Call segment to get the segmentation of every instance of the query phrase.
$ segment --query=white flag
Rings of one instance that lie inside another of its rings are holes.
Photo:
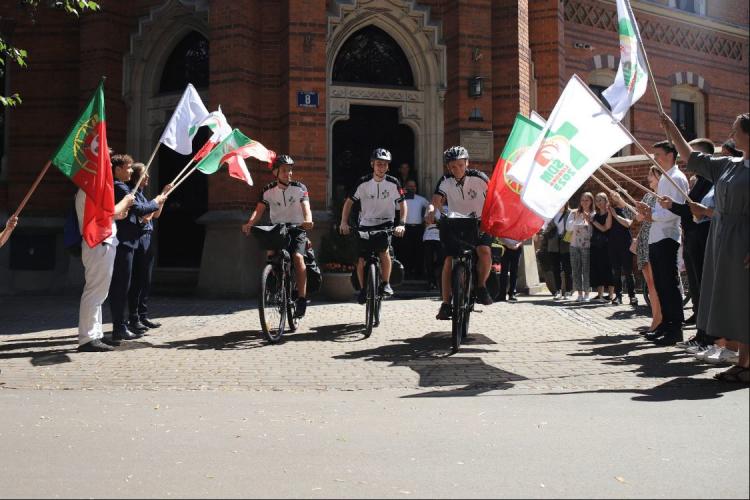
[[[630,135],[602,104],[578,76],[574,75],[567,84],[538,139],[516,162],[507,175],[518,181],[524,186],[521,195],[522,202],[531,210],[541,217],[551,219],[585,181],[614,153],[631,142]]]
[[[161,143],[179,153],[184,155],[188,155],[192,153],[192,137],[200,124],[209,114],[200,97],[192,84],[188,84],[159,141]]]
[[[190,131],[191,140],[194,137],[200,127],[207,126],[212,131],[212,135],[208,140],[216,144],[221,142],[232,133],[232,129],[222,111],[219,105],[218,110],[210,113],[196,126]]]
[[[619,120],[623,118],[631,106],[641,98],[646,91],[648,79],[646,69],[645,56],[640,49],[638,27],[628,0],[617,0],[619,42],[620,46],[620,61],[614,83],[603,92],[603,97],[607,100],[611,107],[612,114]]]

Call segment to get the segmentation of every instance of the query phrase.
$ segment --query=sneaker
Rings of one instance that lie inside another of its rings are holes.
[[[697,345],[693,345],[685,348],[685,351],[690,354],[694,355],[706,350],[710,347],[704,344],[697,343]]]
[[[367,293],[365,288],[362,288],[358,293],[357,300],[358,304],[362,305],[366,303],[367,297]]]
[[[586,292],[583,297],[583,301],[586,302],[591,302],[591,298],[588,292]]]
[[[78,346],[77,351],[80,352],[107,352],[115,350],[113,347],[102,342],[101,339],[96,339],[83,344]]]
[[[452,316],[452,307],[450,304],[442,303],[440,307],[439,311],[435,319],[442,320],[450,320]]]
[[[381,287],[381,294],[388,297],[393,296],[394,292],[390,284],[388,283],[382,283],[380,289]]]
[[[486,287],[481,287],[476,289],[476,298],[479,303],[483,305],[492,305],[493,301]],[[513,301],[516,299],[511,295],[509,295],[508,300]]]
[[[704,361],[708,363],[715,364],[722,364],[726,363],[735,364],[739,361],[739,356],[738,352],[732,350],[727,348],[719,348],[713,353],[709,355],[705,356]]]
[[[617,295],[612,301],[612,303],[618,305],[622,305],[623,303],[623,299],[621,295]]]
[[[510,302],[517,302],[518,300],[516,296],[514,295],[509,295],[507,300]]]
[[[696,360],[705,361],[706,357],[711,355],[721,349],[721,348],[715,345],[711,345],[705,349],[696,353],[694,356]]]
[[[558,301],[562,299],[562,295],[559,291],[554,294],[553,299],[554,301]]]
[[[629,299],[629,305],[636,307],[639,305],[639,302],[636,296],[631,296]]]
[[[682,348],[686,350],[691,347],[702,345],[700,342],[695,339],[695,337],[692,337],[686,341],[677,342],[676,347]]]
[[[305,316],[307,303],[307,298],[301,297],[296,299],[295,304],[295,315],[297,318],[301,318]]]
[[[579,293],[576,298],[575,301],[578,302],[582,302],[584,301],[584,297],[583,295]]]

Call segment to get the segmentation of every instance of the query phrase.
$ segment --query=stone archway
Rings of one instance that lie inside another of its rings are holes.
[[[328,19],[327,56],[327,110],[328,152],[333,151],[332,131],[336,122],[349,119],[351,105],[390,107],[398,108],[399,123],[409,126],[414,133],[415,139],[414,161],[417,169],[419,184],[424,187],[432,186],[442,174],[442,154],[444,138],[443,103],[447,87],[446,68],[446,50],[441,41],[441,26],[431,21],[428,8],[418,6],[414,0],[334,0],[331,14]],[[339,50],[350,36],[361,29],[370,25],[380,28],[396,41],[405,54],[411,66],[414,79],[414,89],[359,85],[353,86],[334,84],[332,78],[333,65]],[[328,199],[330,204],[332,193],[332,155],[328,154]]]

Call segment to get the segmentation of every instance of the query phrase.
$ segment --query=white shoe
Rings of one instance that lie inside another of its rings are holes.
[[[704,360],[708,363],[715,364],[720,364],[727,363],[736,364],[739,360],[739,356],[738,352],[725,348],[718,348],[717,351],[710,355],[706,356]]]
[[[696,354],[700,352],[704,351],[708,349],[705,345],[698,344],[696,345],[690,346],[685,349],[687,353],[692,354]]]
[[[707,348],[698,352],[694,356],[696,360],[705,361],[706,357],[713,354],[722,348],[720,348],[715,345],[712,345]]]
[[[560,292],[559,291],[555,293],[553,297],[553,300],[558,301],[562,299],[562,296]]]
[[[583,295],[580,294],[579,293],[575,299],[576,302],[583,302],[584,298]]]
[[[589,302],[591,301],[591,297],[590,297],[588,292],[584,294],[583,301],[585,302]]]
[[[682,348],[686,350],[692,347],[701,346],[701,344],[695,340],[691,340],[689,341],[681,341],[676,343],[675,346],[679,348]]]

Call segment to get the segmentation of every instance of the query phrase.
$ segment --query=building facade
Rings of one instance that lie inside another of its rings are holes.
[[[457,142],[469,147],[473,165],[490,172],[504,145],[516,113],[549,113],[570,75],[578,74],[599,92],[613,81],[618,63],[617,15],[614,0],[165,0],[101,1],[102,11],[74,20],[56,12],[39,11],[33,23],[13,0],[0,0],[3,35],[30,53],[28,69],[10,68],[2,83],[7,93],[20,92],[24,101],[20,107],[3,110],[0,175],[0,216],[13,211],[103,75],[107,77],[105,88],[109,144],[144,162],[150,155],[187,82],[195,84],[209,110],[221,106],[231,125],[275,151],[290,153],[296,161],[295,175],[308,186],[316,219],[324,223],[353,180],[367,171],[369,150],[378,145],[392,149],[395,163],[410,162],[423,193],[429,193],[443,172],[441,151]],[[632,0],[663,103],[688,134],[724,141],[735,115],[748,110],[748,3],[743,0]],[[257,186],[252,188],[221,173],[208,177],[197,173],[171,197],[157,230],[158,266],[163,280],[176,279],[211,294],[251,293],[256,288],[257,251],[238,230],[271,175],[258,163],[250,165]],[[78,267],[62,250],[61,221],[76,188],[58,172],[51,171],[33,196],[10,243],[0,251],[0,293],[23,291],[59,291],[77,283]],[[648,91],[623,121],[645,145],[662,138],[654,96]],[[161,147],[152,166],[153,191],[170,181],[189,159]],[[643,177],[638,161],[622,161],[624,171]]]

